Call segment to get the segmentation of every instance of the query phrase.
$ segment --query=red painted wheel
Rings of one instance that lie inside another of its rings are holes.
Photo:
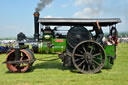
[[[14,64],[7,63],[6,65],[9,70],[9,71],[14,72],[21,72],[21,73],[25,72],[30,68],[31,64],[30,63],[26,63]],[[23,61],[30,61],[32,56],[31,53],[26,50],[27,49],[22,49],[21,51],[20,49],[20,54],[19,58],[21,58],[18,60],[22,62]],[[10,61],[15,61],[15,50],[13,50],[8,54],[6,62],[7,60],[7,62]]]

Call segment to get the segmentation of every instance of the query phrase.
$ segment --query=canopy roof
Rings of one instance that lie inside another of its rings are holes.
[[[105,18],[107,19],[103,18],[99,18],[97,19],[89,18],[91,19],[87,18],[89,19],[85,18],[41,18],[39,19],[39,23],[40,23],[44,25],[67,25],[65,26],[78,25],[89,26],[93,26],[96,22],[97,20],[99,22],[100,26],[110,26],[121,22],[120,18]]]

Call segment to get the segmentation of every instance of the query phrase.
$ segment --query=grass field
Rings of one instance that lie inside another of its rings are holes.
[[[64,68],[60,60],[47,62],[37,61],[34,64],[31,68],[31,71],[30,71],[26,73],[10,73],[6,67],[6,65],[1,63],[4,61],[5,61],[7,55],[5,54],[1,54],[0,57],[0,85],[128,85],[128,44],[119,44],[117,52],[118,54],[118,56],[112,69],[109,70],[103,69],[101,73],[93,74],[84,74],[73,72],[69,69]],[[47,55],[42,55],[36,54],[35,57],[38,58],[45,56]]]

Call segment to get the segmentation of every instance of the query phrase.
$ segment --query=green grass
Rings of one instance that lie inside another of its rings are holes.
[[[119,44],[117,54],[118,52],[118,56],[112,69],[108,70],[104,69],[103,68],[101,73],[93,74],[84,74],[73,72],[69,69],[64,68],[62,65],[61,60],[45,62],[40,61],[36,61],[31,68],[31,71],[30,71],[26,73],[10,73],[6,67],[6,65],[1,63],[4,61],[5,61],[7,55],[5,54],[1,54],[0,57],[0,84],[3,85],[128,85],[128,44]],[[36,58],[40,58],[47,55],[43,55],[35,54]]]

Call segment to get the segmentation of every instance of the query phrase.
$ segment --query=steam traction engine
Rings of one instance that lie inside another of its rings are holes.
[[[110,28],[110,36],[117,35],[116,24],[120,22],[121,22],[119,18],[113,19],[82,19],[76,18],[78,19],[68,18],[39,18],[39,13],[35,11],[34,15],[35,31],[34,37],[32,41],[34,43],[32,46],[34,53],[49,54],[58,54],[59,57],[62,61],[64,66],[71,66],[76,68],[77,69],[82,73],[96,73],[100,71],[103,67],[106,68],[111,68],[116,57],[116,44],[110,45],[106,45],[103,41],[104,34],[101,27],[106,27],[108,26],[113,28]],[[20,41],[18,46],[16,47],[8,54],[7,59],[4,63],[6,63],[8,69],[12,72],[26,72],[36,59],[31,51],[25,44]],[[69,28],[67,34],[65,35],[61,32],[62,33],[57,33],[59,27],[62,27],[60,26],[64,26],[62,30],[67,30],[67,25]],[[90,30],[85,27],[92,27],[93,29],[94,30]],[[41,29],[39,32],[39,25]],[[41,32],[40,34],[38,33]]]

